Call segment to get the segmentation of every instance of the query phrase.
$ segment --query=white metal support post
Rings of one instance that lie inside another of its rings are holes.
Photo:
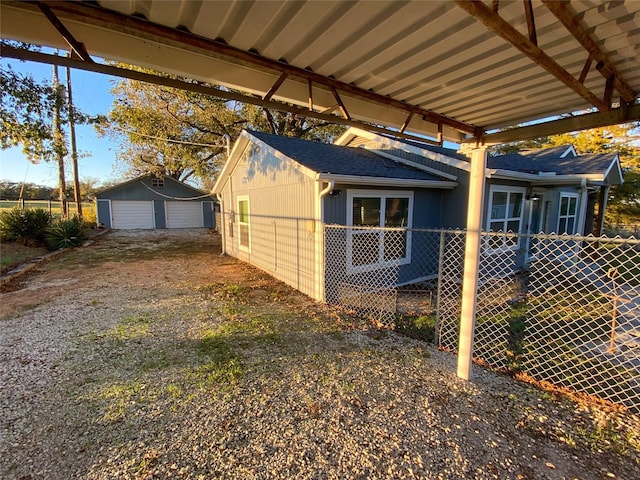
[[[487,154],[485,148],[476,148],[472,152],[467,217],[467,234],[465,249],[460,328],[457,373],[458,377],[469,381],[472,361],[474,329],[475,325],[477,292],[481,243],[481,230],[485,181],[485,174]]]

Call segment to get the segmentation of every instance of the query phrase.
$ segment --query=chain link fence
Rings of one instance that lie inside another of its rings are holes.
[[[631,411],[640,412],[640,240],[618,238],[488,233],[482,235],[473,358],[496,369],[523,373],[538,381],[545,381],[627,406]],[[325,226],[325,294],[327,302],[341,305],[390,329],[408,319],[416,326],[433,326],[434,340],[440,348],[457,351],[466,232],[457,230],[392,229],[334,226]]]

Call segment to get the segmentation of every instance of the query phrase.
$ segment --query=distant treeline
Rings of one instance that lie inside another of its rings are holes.
[[[21,182],[1,181],[0,184],[0,199],[11,200],[17,200],[23,198],[28,200],[33,199],[43,199],[58,198],[58,190],[57,188],[29,183],[24,183],[24,189],[22,188],[23,184]],[[72,192],[67,192],[71,194],[71,198],[73,198]],[[22,197],[20,196],[22,189]]]
[[[40,200],[59,199],[59,189],[56,187],[45,186],[32,183],[25,183],[23,188],[22,182],[16,182],[5,180],[0,181],[0,200],[16,200],[20,199],[31,200]],[[112,184],[116,184],[118,181],[104,182],[98,185],[98,179],[90,178],[80,180],[80,195],[82,201],[86,201],[90,195],[96,191]],[[66,189],[66,198],[72,201],[74,197],[73,190],[73,186],[70,181]]]

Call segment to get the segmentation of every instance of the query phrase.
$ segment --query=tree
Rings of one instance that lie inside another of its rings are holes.
[[[0,182],[0,199],[17,200],[21,198],[29,200],[30,199],[50,199],[54,193],[54,189],[50,187],[31,183],[11,182],[13,181],[4,180]]]
[[[130,80],[122,80],[112,90],[115,96],[114,105],[109,115],[99,127],[99,133],[108,134],[120,140],[119,160],[129,166],[129,177],[144,174],[165,175],[179,180],[196,179],[202,184],[210,183],[225,163],[227,156],[227,142],[233,144],[244,127],[262,131],[272,131],[271,125],[275,125],[275,134],[326,140],[342,132],[344,128],[292,115],[275,112],[270,113],[274,122],[269,123],[263,109],[202,94]]]
[[[2,128],[0,128],[0,148],[4,149],[21,145],[23,152],[29,161],[36,163],[55,160],[58,164],[59,194],[62,205],[62,213],[66,216],[66,204],[64,200],[66,189],[64,159],[67,154],[66,139],[64,128],[68,123],[87,123],[91,120],[76,109],[70,110],[66,98],[65,88],[58,82],[57,66],[54,66],[52,84],[36,81],[30,76],[17,73],[9,67],[0,67],[0,120]],[[9,44],[14,42],[3,41],[2,44]]]
[[[238,113],[240,107],[209,96],[131,80],[121,80],[112,91],[115,97],[112,110],[99,126],[99,132],[113,137],[120,141],[120,148],[116,158],[129,166],[129,177],[144,174],[163,175],[183,181],[192,177],[206,178],[214,174],[223,164],[226,157],[227,138],[235,139],[245,122]]]
[[[325,121],[292,114],[286,112],[267,110],[257,106],[248,104],[244,104],[242,111],[243,116],[247,119],[247,127],[260,131],[268,132],[280,135],[320,141],[329,143],[346,131],[346,127],[341,125],[330,123]]]
[[[54,108],[59,99],[59,91],[51,85],[36,81],[30,76],[17,73],[9,68],[0,67],[0,119],[2,126],[0,130],[0,147],[4,149],[21,145],[23,152],[32,163],[54,160],[56,153],[53,124],[54,116]]]
[[[631,223],[640,223],[640,121],[629,124],[606,127],[559,135],[551,136],[548,142],[548,146],[573,144],[578,154],[595,153],[609,153],[618,152],[624,177],[624,184],[612,187],[609,197],[605,220],[608,224]]]

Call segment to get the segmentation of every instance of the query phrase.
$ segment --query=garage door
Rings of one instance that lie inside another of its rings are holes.
[[[114,200],[111,202],[112,210],[112,227],[115,229],[152,229],[155,227],[154,222],[154,210],[152,201],[134,201]]]
[[[203,227],[203,221],[202,206],[201,202],[171,201],[166,201],[165,206],[166,210],[167,228],[198,228]]]

